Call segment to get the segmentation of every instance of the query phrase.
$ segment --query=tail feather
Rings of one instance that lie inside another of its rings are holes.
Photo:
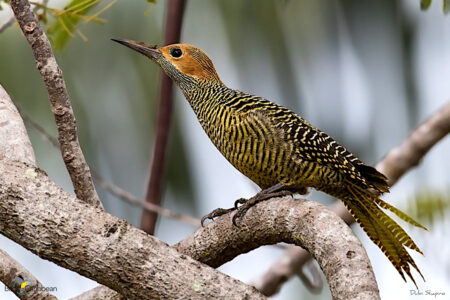
[[[380,209],[379,205],[383,208],[389,209],[404,219],[417,226],[418,223],[408,216],[389,204],[380,199],[371,192],[351,183],[347,183],[346,188],[338,192],[326,192],[339,198],[342,200],[352,215],[374,243],[378,246],[391,262],[405,281],[406,281],[404,274],[405,272],[417,287],[417,285],[411,273],[410,265],[424,278],[413,259],[407,251],[404,246],[408,247],[422,254],[422,252],[407,233],[393,220]]]
[[[355,167],[373,188],[382,193],[388,193],[389,191],[389,186],[387,177],[373,167],[367,165],[361,164],[356,164]]]
[[[386,233],[384,228],[378,226],[377,222],[375,221],[367,210],[361,208],[359,202],[357,205],[353,200],[349,200],[344,202],[346,206],[355,219],[361,226],[370,238],[381,250],[388,258],[404,280],[407,281],[403,273],[401,265],[401,258],[398,252],[389,239],[385,239],[384,237],[390,234]],[[387,254],[388,250],[386,249],[394,249],[388,252]]]
[[[416,223],[413,219],[391,205],[376,197],[375,197],[361,188],[357,186],[349,189],[354,196],[356,194],[357,199],[369,209],[381,223],[385,227],[394,235],[395,239],[399,241],[403,245],[420,253],[423,255],[423,253],[408,234],[392,219],[378,207],[375,203],[379,200],[393,208],[415,222]]]

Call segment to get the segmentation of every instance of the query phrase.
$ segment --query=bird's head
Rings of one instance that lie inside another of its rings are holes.
[[[178,84],[183,87],[184,85],[194,81],[209,81],[215,83],[222,83],[216,72],[212,62],[204,51],[194,46],[186,44],[173,44],[162,47],[151,46],[144,43],[130,40],[111,39],[112,40],[128,47],[146,56],[159,65],[165,72],[169,76]]]

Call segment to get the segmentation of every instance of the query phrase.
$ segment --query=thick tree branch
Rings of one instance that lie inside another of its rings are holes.
[[[388,177],[391,186],[395,184],[408,170],[418,165],[422,158],[430,149],[450,132],[450,101],[420,125],[398,146],[389,151],[385,157],[376,165],[377,169]],[[298,247],[290,247],[275,264],[252,284],[265,295],[270,296],[274,295],[284,283],[298,272],[307,261],[311,259],[311,255],[306,251]],[[355,222],[353,218],[343,204],[340,201],[331,206],[331,210],[340,216],[349,226]]]
[[[10,256],[4,251],[0,249],[0,279],[19,299],[28,300],[57,300],[58,298],[50,294],[44,289],[35,288],[44,286],[26,269],[19,263]],[[20,290],[20,285],[12,285],[17,276],[26,276],[27,279],[31,280],[32,285],[26,286],[24,290]],[[24,295],[20,294],[26,292],[28,293]]]
[[[31,165],[36,165],[35,155],[25,127],[17,109],[6,92],[0,84],[0,140],[5,141],[0,143],[0,160],[21,161]],[[20,275],[25,276],[30,279],[33,287],[42,286],[40,282],[27,270],[4,251],[0,249],[0,279],[4,284],[15,292],[19,290],[14,290],[12,284],[16,277]],[[25,295],[15,294],[21,299],[58,299],[44,290],[35,289]]]
[[[39,256],[101,283],[118,292],[128,299],[196,299],[229,297],[237,299],[265,299],[256,289],[181,254],[164,243],[123,221],[106,213],[102,209],[83,202],[69,195],[48,178],[44,172],[37,168],[33,152],[20,115],[6,92],[0,87],[0,233],[13,240]],[[116,293],[104,287],[100,287],[78,297],[86,297],[100,295],[109,295],[114,299],[121,299]]]
[[[173,96],[172,88],[173,84],[172,80],[163,72],[161,72],[161,78],[157,116],[157,123],[155,144],[146,195],[146,202],[160,206],[163,186],[164,172],[168,140],[172,116]],[[185,0],[167,0],[166,12],[164,42],[166,45],[179,42],[180,38],[184,8],[185,4]],[[154,212],[144,211],[141,218],[141,228],[149,234],[154,234],[158,215]]]
[[[236,229],[232,224],[230,214],[221,217],[204,227],[174,246],[179,251],[189,255],[195,259],[214,267],[218,267],[238,255],[257,248],[262,245],[274,244],[280,242],[285,242],[298,245],[306,249],[316,258],[326,277],[332,293],[333,299],[379,299],[378,288],[367,254],[359,241],[354,235],[351,230],[340,218],[318,203],[302,199],[280,198],[276,198],[260,203],[249,211],[242,220],[240,229]]]
[[[126,298],[122,296],[113,290],[110,289],[105,286],[97,286],[97,287],[87,291],[75,297],[68,299],[71,300],[96,300],[100,299],[117,300],[126,300]]]
[[[36,164],[35,155],[25,127],[17,109],[6,92],[0,84],[0,159],[5,159],[21,161],[32,165]]]
[[[180,253],[122,220],[112,216],[95,207],[80,202],[63,191],[47,178],[42,171],[26,164],[2,160],[0,164],[0,232],[41,257],[54,262],[111,288],[130,299],[157,298],[197,297],[214,298],[225,296],[235,299],[248,297],[262,298],[256,291],[245,285]],[[378,288],[366,252],[360,243],[343,221],[318,203],[299,199],[272,199],[257,206],[247,213],[239,230],[231,225],[230,216],[221,218],[199,230],[192,237],[175,246],[179,251],[213,266],[218,266],[238,255],[263,245],[285,241],[305,247],[316,257],[326,276],[335,299],[356,299],[361,297],[378,298]],[[206,239],[214,236],[214,240]]]
[[[83,202],[65,192],[49,179],[44,172],[28,164],[4,159],[0,161],[0,233],[11,239],[41,257],[96,281],[116,291],[129,299],[208,299],[228,297],[232,299],[265,299],[262,295],[255,289],[191,258],[178,252],[169,246],[126,222],[105,212],[99,208]]]
[[[37,67],[46,86],[48,93],[52,111],[54,115],[58,131],[58,138],[63,159],[72,181],[76,195],[80,199],[88,203],[102,207],[95,189],[91,176],[89,168],[86,162],[78,140],[76,122],[62,73],[55,59],[50,43],[40,25],[27,0],[11,0],[10,4],[16,18],[26,38],[32,49],[36,62]]]
[[[44,172],[36,168],[33,152],[20,116],[5,91],[0,86],[0,115],[1,119],[0,136],[0,233],[13,240],[39,256],[101,283],[118,292],[128,299],[176,299],[185,297],[191,299],[228,297],[239,299],[265,299],[255,289],[229,277],[182,254],[124,221],[105,213],[102,209],[83,202],[65,192],[49,179]],[[99,295],[111,295],[116,298],[121,298],[105,288],[99,288],[94,291]]]
[[[30,141],[21,117],[10,97],[0,84],[0,162],[7,161],[18,161],[26,163],[32,166],[36,166],[36,162],[34,152]],[[0,279],[5,285],[10,286],[10,284],[15,277],[14,275],[25,275],[32,281],[33,286],[37,286],[38,282],[36,278],[4,252],[0,251]],[[79,296],[79,300],[94,299],[121,299],[120,294],[102,285],[99,294],[95,288],[91,293],[87,292]],[[42,291],[38,293],[34,292],[26,295],[16,295],[22,299],[45,299],[46,293]],[[46,135],[50,142],[58,146],[58,142],[54,140],[51,136]],[[34,176],[35,172],[31,167],[28,171],[28,176]],[[103,298],[94,296],[98,294],[100,296],[106,296]],[[85,298],[88,296],[92,296],[92,298]],[[43,130],[39,126],[38,130]],[[32,298],[27,298],[29,294]],[[115,297],[105,297],[111,295]],[[56,298],[47,298],[51,300]]]

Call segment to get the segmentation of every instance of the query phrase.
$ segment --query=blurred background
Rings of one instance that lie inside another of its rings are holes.
[[[231,87],[262,96],[289,107],[345,145],[365,162],[373,165],[408,135],[410,131],[450,99],[450,17],[443,14],[441,1],[434,0],[429,10],[421,11],[419,0],[392,1],[330,0],[241,1],[237,0],[204,1],[188,0],[185,9],[181,41],[199,46],[208,53],[224,83]],[[104,1],[103,6],[112,3],[100,16],[106,23],[81,22],[78,27],[84,39],[76,32],[56,54],[64,75],[77,119],[81,144],[91,170],[140,198],[144,198],[155,135],[156,108],[160,70],[143,56],[112,42],[109,38],[128,38],[161,45],[164,31],[165,1],[122,1]],[[210,142],[180,91],[175,87],[174,114],[170,138],[163,206],[199,218],[217,207],[230,207],[237,198],[251,196],[259,189],[226,161]],[[419,218],[431,230],[425,233],[401,222],[427,256],[412,254],[427,281],[423,282],[415,272],[420,291],[444,292],[435,299],[448,299],[450,295],[450,242],[448,238],[450,190],[450,141],[448,137],[435,146],[425,157],[419,167],[406,174],[384,199]],[[37,70],[29,47],[16,24],[0,33],[0,82],[22,112],[56,137],[56,131],[45,88]],[[1,235],[0,246],[38,277],[44,286],[57,286],[56,296],[65,299],[95,287],[96,283],[41,259]],[[386,258],[355,224],[354,229],[368,251],[383,299],[427,299],[431,297],[412,295],[414,283],[404,282]],[[239,257],[221,267],[221,271],[248,283],[264,273],[283,253],[283,249],[267,246]],[[41,137],[34,128],[27,126],[41,168],[55,181],[68,191],[73,190],[59,152]],[[107,211],[136,225],[140,224],[141,209],[130,205],[96,186]],[[161,217],[158,222],[155,236],[170,244],[177,243],[196,229],[180,221]],[[273,299],[331,299],[327,285],[319,294],[311,294],[297,277],[289,281]],[[335,200],[314,191],[309,198],[329,205]],[[8,6],[2,2],[0,25],[12,15]],[[5,292],[1,283],[0,299],[16,299],[12,292]],[[61,8],[69,2],[49,1],[48,7]]]

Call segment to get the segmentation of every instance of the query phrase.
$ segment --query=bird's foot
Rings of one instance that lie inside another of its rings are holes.
[[[226,209],[222,208],[218,208],[214,210],[208,214],[201,218],[201,225],[203,228],[205,220],[214,220],[214,218],[219,217],[232,211],[236,210],[237,209],[233,207],[233,208]]]
[[[287,190],[283,190],[274,192],[263,190],[247,200],[248,199],[241,198],[235,201],[235,205],[236,212],[232,219],[232,224],[238,227],[241,220],[249,209],[254,206],[258,203],[272,198],[295,194],[292,192]],[[240,206],[239,208],[239,204],[243,204]]]

